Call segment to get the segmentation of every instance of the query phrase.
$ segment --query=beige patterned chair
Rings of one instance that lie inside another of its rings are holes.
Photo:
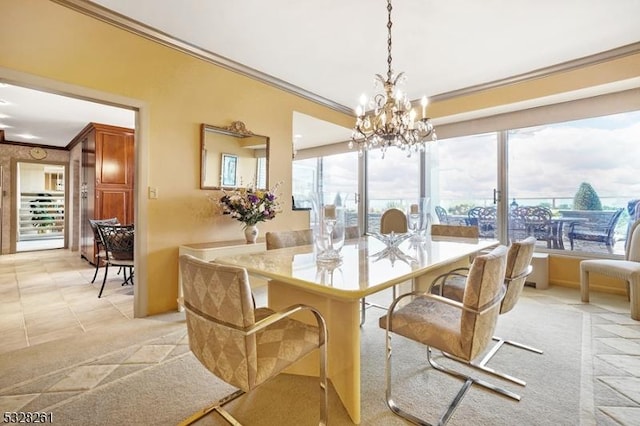
[[[476,256],[469,271],[462,301],[455,301],[432,293],[416,292],[405,294],[395,299],[385,317],[380,318],[380,326],[386,329],[386,397],[389,408],[396,414],[414,423],[422,425],[429,424],[399,406],[392,396],[392,362],[391,333],[427,345],[427,360],[433,368],[452,375],[463,380],[464,384],[439,420],[439,424],[445,424],[449,419],[470,387],[476,384],[516,400],[520,399],[519,395],[482,380],[445,367],[435,362],[432,358],[431,351],[435,349],[452,354],[458,359],[469,362],[481,355],[490,342],[496,325],[502,299],[505,293],[504,282],[506,267],[507,247],[499,246],[487,254]],[[414,298],[406,304],[400,303],[405,301],[410,297]]]
[[[474,226],[451,225],[435,224],[431,224],[431,232],[432,236],[456,237],[459,238],[479,238],[479,232],[478,227]]]
[[[521,295],[527,278],[532,271],[531,262],[535,248],[536,238],[532,236],[520,241],[513,242],[508,249],[505,283],[506,292],[500,306],[500,314],[506,314],[514,308]],[[464,292],[468,268],[458,268],[436,278],[432,284],[431,292],[456,301],[463,301]],[[469,362],[471,366],[523,386],[527,385],[524,380],[497,371],[485,365],[497,352],[503,344],[507,344],[536,353],[542,354],[543,351],[521,343],[493,336],[493,340],[498,341],[479,362]]]
[[[309,245],[313,244],[313,234],[311,229],[303,229],[305,230],[283,231],[274,231],[265,233],[266,247],[267,250],[290,247],[304,245]]]
[[[184,295],[183,299],[179,301],[185,308],[190,349],[203,366],[216,376],[239,390],[184,420],[181,425],[192,424],[213,411],[217,412],[232,424],[239,424],[222,406],[257,387],[278,374],[283,370],[316,349],[320,349],[320,386],[321,390],[320,425],[327,425],[328,395],[326,368],[326,324],[320,313],[312,307],[301,305],[294,305],[280,312],[276,312],[267,308],[254,308],[249,280],[246,269],[203,261],[189,255],[180,255]],[[311,311],[316,318],[317,327],[289,318],[293,314],[305,310]]]
[[[630,301],[630,311],[632,319],[640,321],[640,220],[636,220],[630,227],[625,248],[625,260],[609,259],[602,259],[584,260],[580,262],[581,280],[581,300],[584,302],[589,302],[589,274],[593,272],[599,274],[620,279],[626,281],[627,289],[627,295]]]

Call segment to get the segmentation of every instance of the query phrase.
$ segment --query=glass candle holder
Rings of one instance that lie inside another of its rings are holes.
[[[314,203],[312,210],[312,226],[314,241],[314,247],[316,255],[316,261],[321,264],[336,264],[341,262],[342,256],[340,252],[344,245],[345,235],[345,213],[344,209],[341,205],[331,204],[324,204]]]
[[[409,204],[407,211],[407,225],[413,241],[420,241],[424,240],[429,231],[431,222],[430,203],[430,198],[426,197],[422,197]]]

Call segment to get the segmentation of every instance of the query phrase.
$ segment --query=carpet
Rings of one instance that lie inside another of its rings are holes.
[[[95,335],[80,336],[27,348],[0,356],[0,407],[5,411],[41,411],[53,413],[54,425],[174,425],[191,414],[234,390],[204,369],[189,351],[183,315],[176,313],[132,321],[128,327],[117,326]],[[526,388],[485,375],[488,380],[519,393],[523,400],[517,402],[473,386],[449,421],[449,425],[581,425],[581,406],[580,402],[583,326],[583,314],[559,305],[541,304],[531,298],[521,298],[517,308],[499,318],[497,335],[531,345],[543,350],[544,354],[540,355],[505,345],[488,365],[526,380]],[[250,425],[315,425],[319,417],[319,393],[317,379],[284,374],[226,406],[240,422]],[[418,415],[434,423],[460,387],[461,381],[427,367],[425,347],[394,336],[394,395]],[[408,423],[388,411],[384,399],[384,331],[376,326],[382,311],[370,309],[362,333],[362,425],[404,425]],[[353,424],[331,388],[330,425],[346,425]],[[209,415],[197,425],[226,425],[217,415]],[[464,370],[459,364],[438,356],[438,362]]]

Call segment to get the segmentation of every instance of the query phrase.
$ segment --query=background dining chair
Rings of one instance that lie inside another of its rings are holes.
[[[103,224],[118,225],[120,224],[118,218],[114,217],[114,218],[103,219],[99,220],[93,219],[88,219],[88,220],[93,232],[95,245],[96,249],[95,270],[93,278],[91,283],[94,283],[97,276],[98,270],[107,257],[106,252],[98,231],[97,224]]]
[[[231,424],[239,424],[223,407],[223,405],[256,388],[280,373],[286,368],[316,349],[320,349],[320,379],[321,397],[319,425],[327,425],[328,403],[326,340],[327,335],[325,322],[321,314],[313,308],[305,305],[295,305],[278,312],[265,308],[254,308],[247,270],[243,268],[223,265],[201,260],[189,255],[181,255],[179,259],[185,296],[179,302],[185,307],[189,346],[195,357],[213,374],[238,390],[208,407],[194,414],[180,424],[185,425],[192,424],[215,410]],[[290,318],[291,314],[309,310],[315,317],[317,327]]]
[[[383,212],[380,222],[380,233],[383,234],[392,234],[390,233],[400,234],[408,232],[408,228],[407,215],[401,210],[394,207]],[[360,311],[361,315],[360,325],[362,326],[366,320],[366,309],[369,307],[375,307],[386,310],[389,307],[375,303],[367,302],[364,296],[361,300],[361,307]],[[392,288],[392,298],[395,299],[397,292],[397,287],[395,284]]]
[[[383,212],[380,221],[380,234],[389,234],[393,232],[397,234],[401,233],[405,233],[408,231],[407,218],[405,212],[399,209],[395,208],[391,208]]]
[[[640,320],[640,220],[636,220],[631,226],[625,247],[625,260],[609,259],[598,259],[584,260],[580,262],[580,277],[581,298],[582,302],[589,302],[589,283],[590,273],[595,273],[620,279],[626,281],[627,291],[627,295],[630,301],[631,318],[635,320]]]
[[[506,314],[514,308],[522,293],[527,278],[532,272],[531,264],[536,242],[536,237],[528,237],[524,240],[514,242],[510,245],[507,256],[505,276],[505,295],[500,305],[500,315]],[[468,268],[457,268],[436,278],[432,284],[430,291],[453,300],[462,301],[464,297]],[[485,355],[480,361],[469,362],[471,366],[523,386],[527,385],[525,381],[497,371],[486,365],[502,346],[506,344],[537,353],[542,354],[541,350],[512,340],[508,340],[494,335],[493,340],[498,341]]]
[[[479,238],[479,231],[477,226],[452,225],[432,224],[431,227],[431,235],[434,236],[454,237],[461,238]]]
[[[282,231],[274,231],[266,232],[265,236],[266,248],[267,250],[313,244],[313,233],[311,229],[303,229],[305,230]]]
[[[427,346],[427,361],[435,369],[462,379],[464,383],[446,411],[441,415],[438,424],[443,424],[447,422],[470,387],[474,384],[519,401],[521,396],[483,380],[440,365],[433,360],[431,352],[435,349],[454,355],[457,360],[471,362],[483,352],[491,340],[496,324],[502,298],[504,294],[504,282],[506,267],[507,247],[499,246],[487,254],[476,256],[466,279],[462,301],[456,301],[434,294],[422,292],[407,293],[395,299],[389,309],[388,314],[380,319],[380,327],[386,328],[386,398],[389,408],[396,414],[414,423],[422,425],[429,424],[400,406],[392,396],[392,349],[391,345],[392,333],[423,344]],[[401,304],[408,298],[414,298],[407,303]]]
[[[107,278],[109,266],[123,267],[124,280],[122,285],[129,284],[134,284],[133,280],[134,270],[134,225],[117,225],[97,224],[98,231],[106,252],[105,272],[101,288],[98,297],[99,299],[103,292]]]

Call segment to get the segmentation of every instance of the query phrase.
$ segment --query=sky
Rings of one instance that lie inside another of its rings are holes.
[[[623,207],[629,199],[640,198],[640,111],[510,131],[509,137],[509,181],[510,199],[550,198],[572,199],[582,182],[590,182],[606,206],[614,204]],[[439,140],[434,150],[436,163],[432,165],[434,184],[439,190],[439,204],[455,204],[459,200],[491,200],[497,180],[497,145],[495,133],[483,135]],[[388,149],[383,160],[378,152],[370,152],[369,171],[369,191],[372,198],[394,200],[399,199],[412,200],[418,196],[418,157],[408,158],[399,149]],[[324,164],[325,188],[346,193],[357,192],[357,152],[329,157]]]

